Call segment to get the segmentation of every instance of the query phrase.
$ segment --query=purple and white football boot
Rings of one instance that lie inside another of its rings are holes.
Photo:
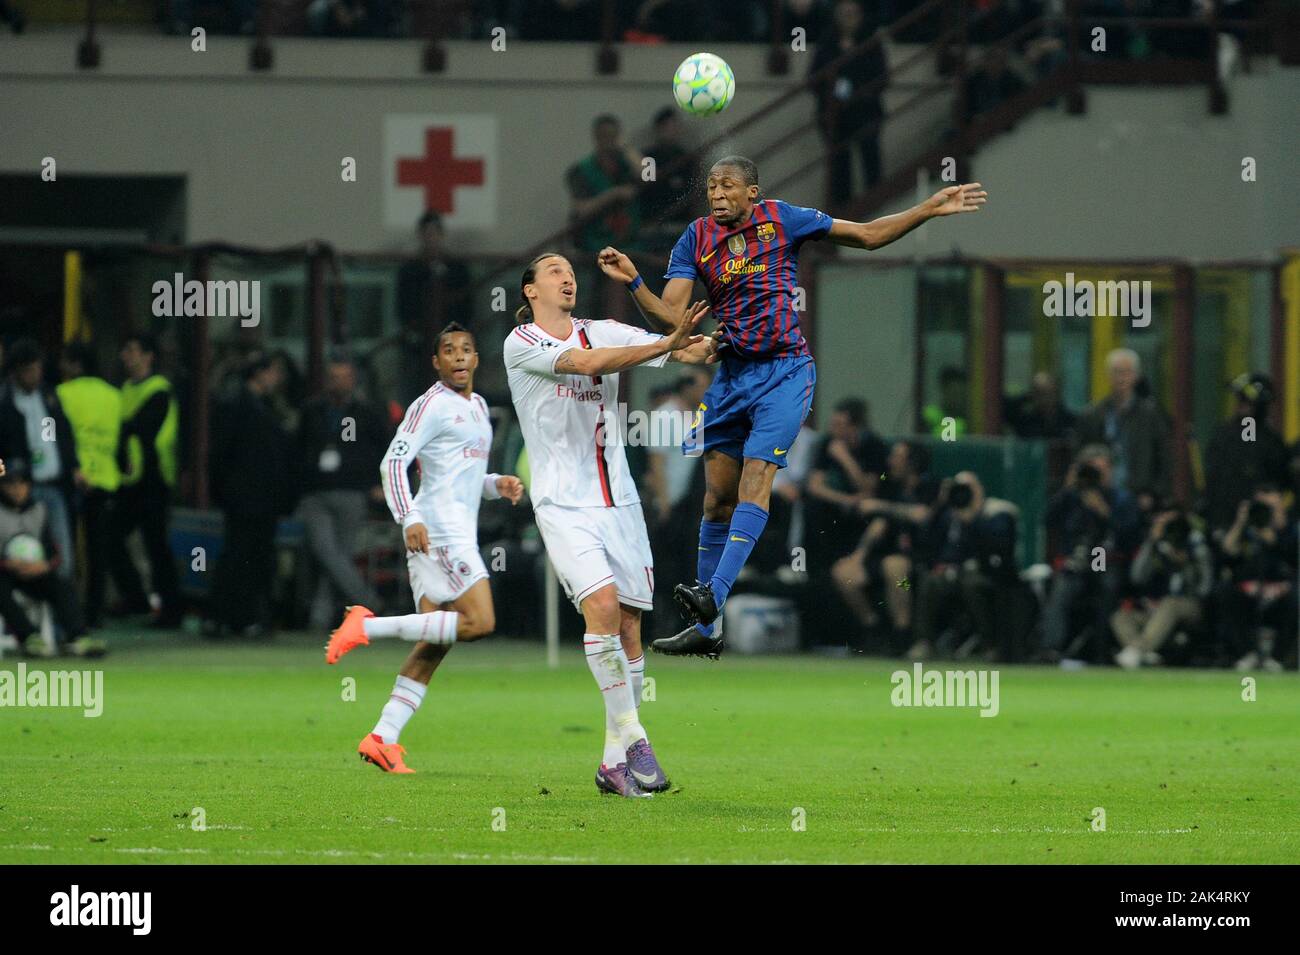
[[[598,768],[595,778],[596,785],[599,791],[629,798],[651,798],[652,794],[643,790],[627,771],[627,763],[620,763],[613,767],[609,767],[603,764]]]
[[[627,749],[627,775],[639,788],[651,793],[665,791],[670,787],[670,782],[659,765],[653,750],[647,739],[641,739]]]

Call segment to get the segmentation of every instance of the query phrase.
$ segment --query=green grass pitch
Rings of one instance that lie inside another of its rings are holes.
[[[0,863],[426,863],[477,862],[1280,863],[1300,859],[1300,745],[1300,683],[1294,674],[1259,675],[1256,702],[1243,702],[1240,676],[1230,672],[1001,669],[999,716],[982,719],[974,709],[895,708],[890,702],[893,661],[807,657],[648,660],[655,696],[641,711],[675,792],[636,802],[599,796],[591,781],[601,748],[603,714],[596,689],[573,640],[556,671],[547,670],[539,644],[496,639],[454,648],[403,737],[415,775],[395,778],[359,761],[353,748],[377,718],[405,649],[394,640],[352,652],[337,668],[323,664],[320,636],[281,636],[269,645],[216,646],[185,637],[136,637],[118,632],[104,661],[104,715],[88,720],[77,709],[0,709]],[[345,677],[355,677],[356,701],[343,700]],[[1105,832],[1092,828],[1097,806],[1105,810]],[[201,807],[207,830],[192,827],[194,809]]]

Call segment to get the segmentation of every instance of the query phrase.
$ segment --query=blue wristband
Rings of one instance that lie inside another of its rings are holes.
[[[644,284],[643,278],[639,275],[629,284],[628,283],[627,289],[629,293],[634,293],[638,288]]]

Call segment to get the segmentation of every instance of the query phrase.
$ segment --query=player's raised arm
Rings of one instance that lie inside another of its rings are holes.
[[[682,315],[671,333],[644,344],[608,346],[588,349],[570,348],[557,358],[553,367],[555,374],[573,374],[587,376],[610,374],[651,361],[664,355],[704,342],[704,336],[692,333],[708,305],[698,301]]]
[[[597,262],[602,271],[609,277],[627,286],[641,314],[660,328],[666,331],[676,328],[688,306],[694,280],[670,279],[665,286],[663,298],[653,293],[640,276],[635,266],[627,255],[612,247],[607,247],[598,252]]]
[[[878,249],[896,240],[932,218],[967,212],[976,212],[986,202],[987,194],[978,182],[946,187],[927,200],[903,212],[860,223],[835,218],[827,237],[837,245],[872,250]]]

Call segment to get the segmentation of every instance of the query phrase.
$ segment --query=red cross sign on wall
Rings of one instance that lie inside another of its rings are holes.
[[[460,185],[481,186],[484,182],[484,162],[480,159],[458,159],[453,155],[454,129],[446,127],[438,127],[425,130],[424,151],[423,156],[399,158],[397,162],[397,184],[404,187],[419,186],[423,188],[425,208],[447,214],[453,212],[453,189]]]
[[[492,229],[498,225],[496,207],[498,180],[497,143],[497,117],[491,114],[424,114],[391,114],[384,116],[383,161],[386,172],[383,184],[383,211],[385,227],[406,233],[426,210],[439,212],[449,229]]]

